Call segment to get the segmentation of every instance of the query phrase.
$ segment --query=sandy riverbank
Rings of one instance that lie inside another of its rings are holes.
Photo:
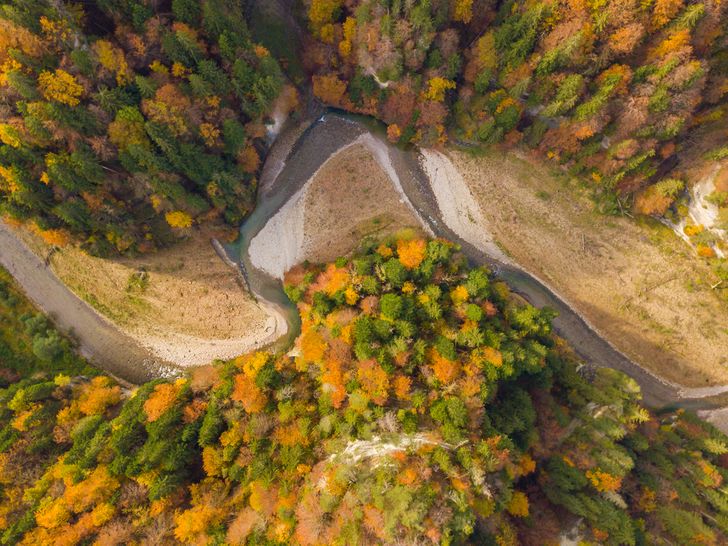
[[[726,434],[728,434],[728,408],[721,408],[714,410],[706,410],[698,411],[697,413],[700,418],[704,419]]]
[[[248,250],[251,262],[255,267],[278,279],[283,279],[284,274],[292,267],[303,260],[304,224],[305,200],[308,184],[307,184],[287,201],[252,240]]]
[[[326,261],[354,250],[366,235],[381,237],[406,227],[415,227],[432,235],[407,198],[390,159],[387,146],[370,134],[364,134],[331,155],[306,182],[303,186],[268,222],[250,243],[249,252],[252,265],[279,279],[293,266],[305,260]]]
[[[666,380],[710,393],[716,390],[711,386],[728,384],[728,309],[718,293],[710,288],[713,274],[706,265],[696,260],[691,251],[665,227],[654,223],[642,225],[628,219],[602,216],[595,213],[585,191],[581,191],[574,182],[554,175],[544,166],[510,154],[491,152],[484,157],[474,157],[451,151],[452,167],[461,174],[482,212],[482,228],[493,235],[500,245],[515,262],[544,280],[566,299],[599,332],[633,360]]]
[[[511,260],[498,246],[488,230],[480,206],[460,173],[453,165],[447,156],[437,150],[422,149],[420,153],[422,166],[429,179],[439,209],[445,223],[461,238],[486,254],[504,263],[512,264]]]
[[[358,248],[363,240],[369,237],[381,239],[409,227],[415,228],[419,226],[419,221],[401,197],[388,174],[384,171],[368,147],[359,144],[342,151],[322,168],[311,182],[306,195],[304,222],[305,238],[303,252],[306,259],[317,262],[331,261]]]
[[[148,351],[152,356],[182,367],[205,365],[217,359],[229,359],[272,342],[286,331],[285,319],[260,306],[240,287],[236,272],[221,260],[210,244],[210,232],[193,232],[189,239],[171,248],[152,255],[134,258],[102,259],[92,257],[71,246],[52,256],[51,271],[98,315]],[[23,230],[13,230],[41,259],[47,255],[48,248],[34,236]]]
[[[246,353],[260,349],[276,341],[288,331],[288,326],[284,316],[280,311],[264,303],[260,303],[261,311],[266,317],[261,328],[257,322],[248,335],[232,339],[208,339],[177,333],[168,333],[162,337],[156,337],[152,335],[133,335],[143,346],[159,357],[184,367],[192,367],[208,364],[215,360],[227,360]]]
[[[172,377],[180,371],[170,363],[154,357],[137,342],[103,317],[73,293],[17,235],[17,231],[0,221],[0,263],[16,280],[26,295],[45,313],[51,318],[59,330],[69,335],[77,342],[80,354],[113,375],[138,384],[158,377]]]

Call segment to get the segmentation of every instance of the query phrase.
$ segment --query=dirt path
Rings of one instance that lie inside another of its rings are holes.
[[[68,333],[77,341],[82,355],[114,375],[135,383],[141,383],[158,377],[171,376],[180,370],[172,364],[154,356],[130,337],[122,333],[112,324],[104,319],[94,310],[70,291],[34,253],[16,237],[11,229],[0,220],[0,264],[13,275],[29,298],[50,317],[61,331]]]

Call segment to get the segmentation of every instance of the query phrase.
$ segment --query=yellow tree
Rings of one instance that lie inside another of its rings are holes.
[[[308,14],[312,29],[320,35],[322,29],[328,25],[331,25],[337,12],[340,8],[343,2],[342,0],[313,0],[310,5]]]
[[[397,124],[390,124],[387,129],[387,136],[390,142],[397,142],[401,138],[402,132],[400,128]]]
[[[357,26],[356,21],[353,17],[347,17],[347,18],[342,26],[343,32],[343,38],[338,46],[340,55],[345,58],[351,54],[353,40],[356,35],[356,30]]]
[[[180,229],[183,228],[187,228],[191,227],[192,223],[192,219],[190,215],[182,211],[173,211],[175,212],[170,212],[165,215],[165,218],[167,222],[171,227]]]
[[[357,373],[357,377],[364,391],[371,399],[375,403],[379,405],[383,405],[387,402],[388,396],[389,382],[387,374],[383,368],[376,361],[372,359],[359,363]]]
[[[0,123],[0,142],[11,147],[16,148],[20,148],[22,141],[21,143],[20,133],[17,128],[9,124],[4,123]]]
[[[432,369],[434,375],[438,381],[445,385],[452,383],[458,376],[460,372],[460,365],[457,361],[453,361],[441,355],[436,348],[432,348],[429,356]]]
[[[207,542],[206,537],[206,530],[212,525],[220,521],[223,515],[221,511],[217,508],[203,504],[191,508],[176,515],[175,520],[176,526],[174,532],[175,537],[180,541],[184,543],[192,543],[203,544]]]
[[[50,229],[48,230],[39,230],[38,233],[46,244],[59,247],[66,247],[71,241],[71,236],[65,229]]]
[[[426,254],[426,242],[421,239],[418,239],[409,241],[401,240],[397,242],[397,250],[399,261],[408,269],[414,269],[418,267],[424,259]]]
[[[79,398],[78,407],[81,412],[86,415],[96,415],[101,414],[109,407],[118,403],[121,399],[121,390],[119,386],[113,385],[110,379],[104,376],[95,377],[84,389]]]
[[[678,12],[684,7],[684,0],[656,0],[654,5],[652,22],[653,28],[658,29],[664,26],[673,19]]]
[[[74,76],[61,69],[58,69],[54,72],[44,71],[39,75],[38,82],[39,88],[44,97],[48,100],[54,101],[71,106],[77,106],[83,94],[83,88],[76,80]]]
[[[257,171],[260,165],[260,157],[254,147],[250,146],[246,146],[240,150],[236,158],[243,171],[247,173],[253,173]]]
[[[428,89],[424,94],[424,98],[427,100],[431,100],[437,102],[441,102],[445,99],[445,94],[447,90],[455,89],[456,85],[453,80],[446,79],[438,76],[431,78],[428,82]]]
[[[152,120],[164,124],[172,131],[175,136],[181,136],[189,132],[186,116],[192,107],[191,101],[176,85],[169,83],[161,87],[157,90],[153,99],[144,99],[142,102],[142,111]]]
[[[4,18],[0,18],[0,66],[3,66],[9,59],[11,50],[18,49],[26,55],[30,57],[39,57],[43,52],[45,48],[41,39],[37,36],[26,29],[13,23],[8,19]]]
[[[456,0],[453,7],[453,19],[458,22],[469,23],[472,19],[472,8],[473,0]]]
[[[529,513],[529,502],[527,496],[523,492],[515,491],[510,501],[507,506],[507,511],[512,515],[518,517],[527,517]]]
[[[233,392],[230,399],[241,403],[246,411],[251,414],[258,413],[264,409],[267,401],[267,397],[256,384],[254,379],[243,373],[235,376]]]
[[[324,102],[333,105],[340,105],[346,91],[346,83],[338,78],[336,75],[326,75],[322,76],[313,76],[313,86],[314,94]]]
[[[99,40],[93,44],[93,49],[97,56],[101,65],[115,76],[118,85],[125,85],[131,81],[132,75],[122,50],[113,46],[108,40]]]

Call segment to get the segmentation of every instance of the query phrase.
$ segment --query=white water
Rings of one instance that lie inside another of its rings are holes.
[[[273,122],[266,125],[267,139],[270,144],[275,141],[288,117],[286,113],[282,109],[277,107],[273,113],[272,118]]]
[[[267,139],[269,144],[271,144],[276,140],[289,116],[289,113],[291,109],[291,98],[289,88],[285,88],[276,100],[273,106],[273,110],[270,116],[273,122],[266,124]]]

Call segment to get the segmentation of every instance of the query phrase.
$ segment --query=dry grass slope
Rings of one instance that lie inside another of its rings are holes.
[[[255,341],[265,338],[270,332],[270,319],[239,286],[235,272],[222,262],[209,243],[210,232],[194,232],[189,239],[161,252],[136,258],[106,259],[94,258],[71,246],[53,255],[50,265],[62,282],[104,316],[155,352],[183,365],[206,364],[217,358],[229,358],[253,347]],[[22,230],[24,239],[38,255],[47,256],[48,249],[34,237]]]
[[[710,268],[696,257],[693,251],[664,226],[650,221],[635,222],[624,218],[601,216],[594,212],[586,190],[573,181],[525,157],[492,151],[481,157],[474,157],[461,153],[451,153],[454,164],[462,173],[483,210],[485,226],[514,260],[546,281],[562,294],[619,348],[635,360],[666,378],[688,386],[705,386],[712,383],[728,383],[728,294],[710,288],[716,282]]]
[[[344,150],[331,159],[319,172],[313,180],[307,192],[305,206],[305,234],[304,249],[306,258],[312,261],[330,261],[357,248],[362,239],[368,236],[381,238],[407,227],[416,227],[420,224],[406,204],[402,202],[390,179],[374,158],[369,150],[360,144]]]

